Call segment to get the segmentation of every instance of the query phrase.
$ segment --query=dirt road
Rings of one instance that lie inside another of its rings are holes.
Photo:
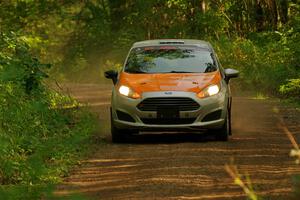
[[[81,165],[73,171],[70,177],[66,178],[64,184],[59,187],[57,193],[63,195],[74,193],[82,193],[92,199],[245,199],[245,195],[239,187],[233,184],[232,180],[225,171],[224,165],[233,159],[240,172],[249,174],[254,187],[258,194],[266,199],[291,199],[293,174],[300,173],[300,166],[296,165],[293,158],[289,157],[291,145],[287,137],[277,126],[279,117],[283,118],[290,131],[296,135],[300,135],[300,115],[297,110],[280,104],[273,100],[256,100],[244,97],[233,97],[233,135],[229,142],[215,142],[210,136],[191,134],[142,135],[132,139],[129,144],[112,144],[110,139],[108,114],[111,86],[99,85],[77,85],[71,89],[72,94],[81,101],[90,103],[91,109],[98,114],[101,127],[99,137],[104,140],[90,157],[83,160]],[[276,114],[275,110],[279,110],[279,114]]]

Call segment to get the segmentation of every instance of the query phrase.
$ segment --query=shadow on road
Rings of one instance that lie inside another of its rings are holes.
[[[135,135],[128,135],[123,143],[124,144],[170,144],[191,143],[197,143],[216,142],[214,135],[208,133],[204,131],[194,132],[176,132],[141,132]],[[108,119],[109,115],[109,109],[104,107],[100,110],[106,114],[101,114],[102,120],[99,116],[99,124],[96,136],[100,137],[100,141],[107,143],[112,143],[110,129],[110,120]]]
[[[202,134],[194,133],[146,133],[142,133],[138,135],[133,135],[127,136],[125,141],[123,142],[126,144],[167,144],[186,143],[203,143],[208,142],[215,141],[215,137],[206,133],[200,133]],[[107,140],[108,142],[112,142],[110,137],[108,135]]]

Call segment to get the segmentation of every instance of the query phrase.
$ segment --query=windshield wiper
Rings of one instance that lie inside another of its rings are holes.
[[[142,74],[147,73],[147,72],[136,70],[128,70],[125,72],[129,73]]]
[[[168,72],[165,73],[195,73],[195,72],[181,71],[172,71]]]

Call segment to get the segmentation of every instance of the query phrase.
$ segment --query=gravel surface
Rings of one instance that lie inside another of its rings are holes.
[[[180,133],[143,134],[130,139],[129,143],[123,144],[112,144],[110,137],[109,112],[111,85],[101,85],[87,84],[75,85],[68,85],[71,94],[80,101],[89,103],[90,109],[99,115],[100,128],[95,138],[101,141],[90,156],[82,161],[80,165],[74,169],[69,177],[65,178],[64,183],[57,188],[57,195],[69,195],[73,193],[80,193],[92,199],[246,199],[245,195],[240,187],[234,184],[232,178],[226,173],[224,165],[234,162],[241,174],[248,175],[257,194],[265,199],[293,199],[293,178],[296,174],[300,174],[300,166],[295,164],[294,158],[289,157],[289,153],[292,146],[286,135],[278,126],[279,117],[283,119],[285,124],[296,137],[300,134],[300,112],[275,100],[257,100],[247,97],[233,97],[233,104],[232,118],[233,134],[228,142],[217,142],[208,135],[202,134]]]

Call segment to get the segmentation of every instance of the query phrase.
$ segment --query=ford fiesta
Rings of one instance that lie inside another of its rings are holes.
[[[127,135],[132,134],[137,134],[143,131],[186,131],[202,132],[206,130],[215,135],[216,139],[222,141],[227,141],[231,131],[231,100],[229,84],[230,79],[238,76],[238,71],[231,69],[223,69],[212,47],[208,42],[197,40],[150,40],[135,43],[131,49],[128,55],[123,68],[119,73],[112,70],[105,72],[105,77],[111,79],[114,84],[111,102],[111,133],[113,142],[122,142]]]

